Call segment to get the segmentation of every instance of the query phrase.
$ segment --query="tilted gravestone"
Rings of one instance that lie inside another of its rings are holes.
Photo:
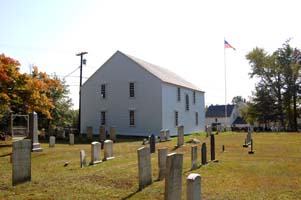
[[[55,136],[50,136],[49,139],[49,147],[55,147],[55,138],[56,140]]]
[[[168,148],[161,148],[159,149],[158,150],[158,165],[159,171],[158,180],[163,180],[165,178],[166,170],[166,159],[168,151]]]
[[[114,141],[115,143],[116,139],[116,127],[115,126],[111,126],[110,129],[110,140]]]
[[[87,137],[88,139],[92,139],[93,137],[93,127],[89,126],[88,126],[86,130],[87,132]]]
[[[186,198],[188,200],[201,200],[201,176],[199,174],[191,173],[193,174],[189,174],[189,176],[187,178]]]
[[[155,153],[155,151],[156,139],[154,135],[152,134],[150,138],[150,153]]]
[[[104,159],[107,160],[114,159],[113,152],[113,141],[111,140],[105,140],[104,143]]]
[[[69,134],[69,145],[74,145],[74,134]]]
[[[80,150],[80,167],[82,168],[86,167],[86,155],[84,150]]]
[[[203,161],[201,161],[202,165],[208,164],[207,163],[207,152],[206,143],[203,143],[202,146],[201,152],[202,158],[201,160]]]
[[[91,160],[90,164],[93,165],[97,164],[102,162],[101,157],[101,144],[98,142],[92,142],[91,145]]]
[[[182,174],[183,158],[183,154],[177,153],[172,153],[167,155],[166,166],[165,188],[164,197],[165,200],[181,200],[182,192]]]
[[[197,168],[198,166],[198,158],[197,160],[198,156],[198,147],[196,146],[192,146],[191,149],[191,170],[193,170]]]
[[[151,164],[151,162],[150,149],[146,147],[142,147],[137,150],[138,158],[138,167],[139,185],[139,190],[141,190],[152,183]]]
[[[29,135],[32,142],[32,151],[35,152],[39,152],[43,151],[40,145],[38,138],[38,116],[36,112],[31,112],[29,116]]]
[[[215,139],[214,135],[211,135],[210,138],[210,147],[211,153],[210,151],[211,155],[211,161],[215,161]]]
[[[100,141],[105,141],[106,139],[106,130],[105,126],[100,126]]]
[[[30,139],[23,139],[25,140],[21,140],[13,142],[12,147],[13,145],[12,156],[12,185],[14,186],[20,183],[26,182],[27,181],[31,181],[31,144],[32,146],[31,141]]]
[[[184,127],[185,126],[181,125],[179,126],[178,127],[178,135],[177,146],[179,147],[183,145],[184,143]]]

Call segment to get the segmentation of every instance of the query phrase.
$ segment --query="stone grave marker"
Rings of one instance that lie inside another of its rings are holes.
[[[55,147],[55,140],[56,140],[55,136],[50,136],[49,139],[49,147]]]
[[[178,126],[178,136],[177,140],[178,138],[177,143],[177,147],[179,147],[183,145],[184,143],[184,127],[185,126],[182,125]]]
[[[161,148],[159,149],[158,150],[158,165],[159,171],[158,180],[163,180],[165,178],[166,170],[166,159],[168,151],[168,148]]]
[[[100,126],[100,141],[105,141],[106,139],[106,130],[105,126]]]
[[[187,200],[201,200],[201,176],[199,174],[193,173],[188,175],[187,180],[186,196]]]
[[[13,142],[12,147],[13,145],[12,156],[12,185],[14,186],[20,183],[31,181],[31,148],[32,144],[30,139],[23,139],[25,140],[20,140]]]
[[[86,167],[86,155],[84,150],[80,150],[80,167],[82,168]]]
[[[202,165],[206,165],[207,163],[207,152],[206,143],[204,143],[202,144],[201,155],[202,156],[201,163]]]
[[[69,134],[69,145],[74,145],[74,134]]]
[[[254,154],[253,143],[253,139],[251,139],[251,150],[247,153],[251,154]]]
[[[168,129],[166,129],[165,132],[166,141],[170,141],[171,140],[170,135],[170,130]]]
[[[177,153],[172,153],[167,155],[166,166],[165,186],[165,190],[164,197],[165,200],[181,200],[182,192],[182,174],[183,158],[183,154]]]
[[[92,139],[93,137],[93,127],[89,126],[88,126],[86,130],[87,132],[87,137],[88,139]]]
[[[43,151],[40,145],[38,138],[38,116],[36,112],[31,112],[29,116],[29,135],[32,142],[32,151],[35,152],[41,152]]]
[[[150,138],[150,153],[155,153],[155,151],[156,139],[154,135],[152,134]]]
[[[215,161],[215,139],[214,135],[211,135],[210,138],[210,148],[211,152],[210,150],[211,156],[211,161]]]
[[[146,147],[142,147],[137,150],[138,156],[138,166],[139,184],[139,190],[141,190],[152,183],[151,164],[151,162],[150,149]]]
[[[93,165],[97,164],[102,162],[101,157],[101,144],[98,142],[95,141],[91,143],[91,160],[90,164]]]
[[[105,160],[109,160],[114,159],[113,152],[113,141],[111,140],[105,140],[104,143],[104,158]]]
[[[193,170],[197,168],[198,166],[198,158],[197,160],[198,156],[197,157],[198,153],[198,147],[196,146],[192,146],[191,149],[191,170]]]
[[[110,140],[114,141],[115,143],[116,139],[116,127],[115,126],[111,126],[109,132],[110,130]]]
[[[165,130],[161,130],[160,133],[160,142],[162,142],[166,141],[166,139]]]

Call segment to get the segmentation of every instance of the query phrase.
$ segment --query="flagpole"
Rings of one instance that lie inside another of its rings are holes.
[[[225,128],[227,128],[227,75],[226,68],[227,70],[226,65],[226,50],[225,50],[226,48],[224,47],[224,77],[225,93]],[[226,41],[224,37],[224,42]]]

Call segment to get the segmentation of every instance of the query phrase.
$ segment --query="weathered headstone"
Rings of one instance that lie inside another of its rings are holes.
[[[215,139],[214,135],[211,135],[210,138],[210,148],[211,152],[210,150],[211,156],[211,161],[215,161]]]
[[[177,153],[172,153],[167,155],[166,166],[165,188],[164,199],[167,200],[181,200],[182,192],[182,172],[183,158],[183,154]]]
[[[155,153],[155,151],[156,139],[154,135],[152,134],[150,138],[150,153]]]
[[[102,162],[101,157],[101,144],[98,142],[95,141],[91,143],[91,160],[90,164],[93,165],[97,164]]]
[[[70,145],[74,145],[74,134],[69,134],[69,143]]]
[[[105,126],[100,126],[100,141],[105,141],[106,139],[106,130]]]
[[[158,150],[158,163],[159,173],[158,180],[163,180],[165,178],[166,170],[166,159],[168,151],[168,148],[161,148],[159,149]]]
[[[191,170],[193,170],[197,168],[198,166],[198,158],[197,160],[198,156],[197,157],[198,153],[198,147],[196,146],[192,146],[191,149]]]
[[[139,190],[143,189],[144,188],[152,183],[151,164],[151,162],[150,149],[146,147],[142,147],[137,150],[138,156],[138,166],[139,184]]]
[[[171,140],[170,135],[170,130],[168,129],[166,129],[165,132],[166,141],[170,141]]]
[[[36,112],[32,112],[29,116],[29,126],[30,138],[32,142],[32,151],[35,152],[41,152],[42,150],[42,149],[39,142],[38,137],[38,116]]]
[[[88,126],[86,130],[87,132],[87,137],[88,139],[92,139],[93,137],[93,127],[89,126]]]
[[[161,130],[160,133],[160,142],[162,142],[166,141],[166,139],[165,130]]]
[[[179,147],[183,145],[184,143],[184,127],[185,126],[182,125],[178,126],[178,136],[177,140],[178,138],[177,142],[177,146]]]
[[[253,143],[253,139],[251,139],[251,150],[247,153],[251,154],[254,154]]]
[[[186,198],[188,200],[201,200],[201,176],[199,174],[191,173],[193,174],[189,174],[189,176],[187,177],[187,181]]]
[[[55,140],[56,140],[55,136],[50,136],[49,139],[49,147],[55,147]]]
[[[222,152],[225,152],[225,145],[222,145]]]
[[[84,150],[80,150],[80,167],[82,168],[86,167],[86,155]]]
[[[12,185],[14,186],[18,184],[18,183],[22,183],[27,181],[31,181],[31,144],[32,146],[31,141],[30,139],[23,139],[25,140],[20,140],[13,142],[12,159]]]
[[[113,152],[113,141],[111,140],[105,140],[104,143],[104,159],[107,160],[114,159]]]
[[[116,127],[115,126],[111,126],[110,129],[110,140],[114,141],[115,143],[116,139]]]
[[[206,143],[203,143],[202,146],[201,152],[202,158],[201,160],[203,161],[201,161],[202,165],[208,164],[207,163],[207,152]]]

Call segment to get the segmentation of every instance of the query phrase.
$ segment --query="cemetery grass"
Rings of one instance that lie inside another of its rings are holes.
[[[11,147],[0,141],[0,199],[164,199],[164,181],[156,181],[158,174],[157,148],[168,147],[168,152],[178,152],[184,154],[182,185],[182,199],[186,199],[186,177],[191,173],[198,173],[202,176],[202,199],[301,199],[301,133],[258,133],[253,135],[255,155],[248,154],[249,148],[242,148],[246,133],[221,133],[215,136],[216,150],[216,158],[220,161],[216,163],[210,163],[190,172],[191,162],[190,153],[192,144],[185,143],[182,147],[176,149],[177,138],[173,138],[170,142],[156,143],[156,153],[151,154],[153,184],[138,192],[138,182],[137,149],[142,146],[142,141],[128,140],[114,143],[114,153],[115,159],[81,169],[79,162],[79,153],[81,149],[85,150],[89,163],[91,150],[89,144],[77,144],[72,146],[58,141],[54,148],[49,148],[48,143],[41,143],[44,152],[32,153],[32,181],[12,187],[12,171],[8,156],[1,156],[11,152]],[[207,159],[210,160],[210,137],[206,138],[204,133],[185,136],[185,142],[195,137],[202,142],[198,145],[198,162],[201,163],[201,143],[206,141],[207,147]],[[226,152],[222,152],[222,145],[225,145]],[[64,167],[65,162],[69,162],[68,166]]]

